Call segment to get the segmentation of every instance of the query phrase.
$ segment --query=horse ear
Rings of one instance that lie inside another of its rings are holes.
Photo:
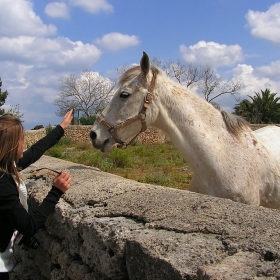
[[[150,68],[150,61],[149,56],[146,54],[147,53],[143,51],[143,55],[140,62],[141,70],[142,74],[146,77],[149,72]]]

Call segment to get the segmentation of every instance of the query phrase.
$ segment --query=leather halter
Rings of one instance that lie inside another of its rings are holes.
[[[146,110],[148,109],[153,98],[153,92],[156,80],[156,73],[152,72],[153,77],[152,78],[151,83],[148,89],[148,92],[144,98],[144,103],[142,108],[138,114],[133,117],[126,120],[114,126],[111,125],[106,122],[104,117],[101,113],[101,115],[97,115],[96,120],[101,124],[107,129],[111,136],[117,144],[118,149],[119,148],[125,148],[133,142],[138,135],[147,129],[146,118]],[[142,127],[140,131],[127,143],[121,140],[117,134],[117,131],[122,128],[136,121],[140,120],[142,124]]]

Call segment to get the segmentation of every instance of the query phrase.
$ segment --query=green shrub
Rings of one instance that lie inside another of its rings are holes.
[[[111,159],[115,168],[123,168],[130,167],[131,164],[130,159],[129,153],[125,150],[117,149],[115,149],[109,156]]]
[[[54,146],[50,149],[48,150],[46,154],[53,157],[58,158],[63,158],[63,153],[61,147],[54,145],[56,146]]]
[[[70,147],[68,146],[74,145],[74,143],[69,137],[63,136],[60,140],[56,145]]]
[[[46,134],[48,134],[53,128],[51,124],[47,125],[49,126],[46,126],[45,130],[46,128]]]

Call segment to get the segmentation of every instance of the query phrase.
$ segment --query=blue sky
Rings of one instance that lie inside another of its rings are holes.
[[[111,79],[115,68],[126,64],[139,63],[143,51],[147,52],[150,58],[157,57],[165,61],[179,59],[188,63],[211,65],[226,82],[235,77],[241,78],[245,85],[240,94],[241,99],[267,88],[274,92],[280,93],[280,1],[264,0],[148,0],[135,1],[123,0],[116,1],[106,0],[73,0],[53,2],[44,0],[0,0],[0,76],[3,82],[2,89],[9,92],[5,107],[20,105],[19,109],[23,116],[25,129],[30,129],[37,125],[59,124],[61,118],[55,115],[57,108],[52,104],[56,96],[60,78],[73,74],[79,75],[85,69],[89,69]],[[216,100],[226,110],[231,111],[236,102],[233,97],[227,96]]]

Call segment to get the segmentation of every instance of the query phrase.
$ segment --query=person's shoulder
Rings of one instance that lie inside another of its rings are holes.
[[[0,194],[1,196],[5,196],[12,193],[16,193],[17,192],[17,188],[15,183],[11,175],[0,171]]]
[[[3,181],[10,180],[11,176],[11,175],[7,173],[0,170],[0,182]]]

